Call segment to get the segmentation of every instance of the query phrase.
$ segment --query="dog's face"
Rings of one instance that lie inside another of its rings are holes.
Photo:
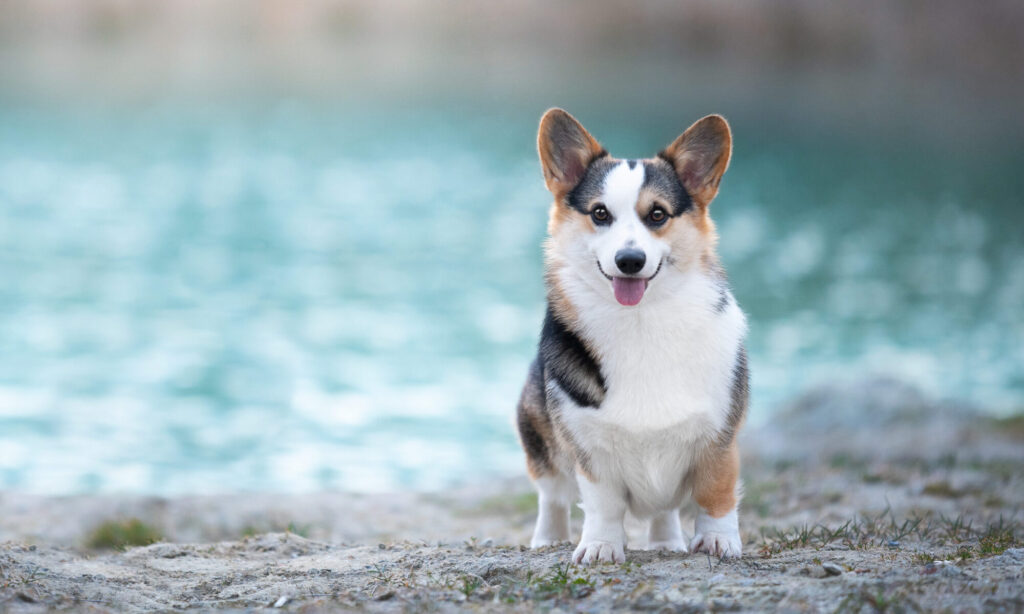
[[[727,166],[731,149],[731,137],[727,123],[719,116],[709,116],[696,123],[655,158],[640,160],[621,160],[610,157],[576,120],[561,109],[552,109],[541,119],[538,146],[546,183],[555,198],[549,225],[549,260],[626,307],[639,304],[650,285],[700,266],[714,246],[715,234],[707,210]]]

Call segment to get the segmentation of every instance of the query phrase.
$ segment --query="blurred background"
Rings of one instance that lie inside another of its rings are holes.
[[[6,0],[0,11],[0,489],[56,494],[103,492],[171,494],[246,491],[353,491],[426,490],[524,471],[511,419],[544,313],[541,246],[549,203],[534,150],[537,120],[552,105],[569,109],[618,157],[650,156],[706,113],[724,113],[734,129],[734,159],[713,210],[734,292],[749,315],[755,426],[808,388],[885,374],[1000,416],[1024,409],[1024,36],[1024,6],[1019,1],[879,0],[839,3],[720,0],[642,2],[516,0],[496,3],[442,1]]]

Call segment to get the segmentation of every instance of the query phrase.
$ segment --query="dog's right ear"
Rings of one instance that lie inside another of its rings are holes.
[[[547,111],[541,119],[538,137],[538,149],[545,181],[548,190],[558,199],[564,198],[581,181],[586,170],[593,160],[607,153],[576,119],[562,109],[554,108]]]

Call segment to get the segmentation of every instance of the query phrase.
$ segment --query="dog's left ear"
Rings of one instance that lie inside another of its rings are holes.
[[[717,194],[720,181],[729,164],[732,143],[729,125],[721,115],[709,115],[697,121],[659,155],[672,163],[683,186],[700,207],[706,208]]]

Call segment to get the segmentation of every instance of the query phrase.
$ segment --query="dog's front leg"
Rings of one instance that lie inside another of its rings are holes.
[[[588,477],[576,475],[582,500],[582,505],[585,515],[581,540],[573,555],[574,563],[587,565],[599,562],[625,563],[624,546],[626,537],[623,522],[627,506],[625,494],[620,488],[604,483],[590,481]]]
[[[734,440],[729,447],[706,459],[699,468],[697,482],[694,488],[694,497],[700,508],[696,521],[695,534],[690,545],[691,551],[704,553],[724,558],[739,558],[742,553],[742,541],[739,533],[737,511],[738,507],[737,486],[739,471],[739,450]]]

